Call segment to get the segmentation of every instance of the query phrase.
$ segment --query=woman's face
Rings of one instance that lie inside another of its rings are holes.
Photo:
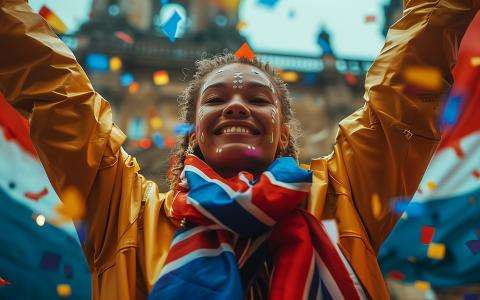
[[[215,170],[224,177],[231,177],[242,171],[248,171],[254,174],[258,174],[265,170],[275,158],[278,148],[286,148],[288,141],[288,127],[282,123],[280,100],[272,82],[264,72],[253,66],[244,64],[234,63],[219,68],[208,74],[200,88],[196,106],[196,128],[193,136],[198,144],[206,162]]]

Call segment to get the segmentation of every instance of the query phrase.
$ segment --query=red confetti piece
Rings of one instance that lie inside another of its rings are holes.
[[[117,31],[116,33],[115,31],[115,36],[121,40],[128,44],[132,44],[134,43],[134,39],[129,35],[126,33],[122,31]]]
[[[23,195],[26,197],[32,200],[37,201],[42,198],[48,194],[48,190],[46,187],[39,192],[27,192]]]
[[[11,284],[10,282],[0,277],[0,286],[3,286]]]
[[[365,17],[365,23],[372,23],[376,21],[376,16],[374,15],[368,15],[366,16]]]
[[[395,270],[391,271],[388,274],[389,277],[394,280],[402,281],[405,279],[405,275],[402,272]]]
[[[476,179],[480,179],[480,170],[477,169],[473,171],[472,174]]]
[[[453,150],[454,150],[456,155],[459,159],[463,159],[465,155],[463,151],[459,142],[460,141],[455,141],[451,146]]]
[[[235,52],[235,56],[238,58],[246,58],[250,60],[252,60],[255,56],[254,52],[251,49],[247,43],[246,42]]]
[[[140,145],[138,146],[144,149],[149,149],[152,145],[152,141],[150,139],[146,138],[145,138],[141,140],[140,140],[138,144]]]
[[[421,240],[422,244],[428,244],[432,242],[434,234],[435,234],[435,228],[431,226],[423,226],[421,230]]]

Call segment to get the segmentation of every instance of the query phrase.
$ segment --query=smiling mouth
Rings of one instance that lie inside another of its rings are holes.
[[[232,134],[239,135],[258,135],[259,133],[258,131],[244,126],[228,126],[218,129],[215,133],[215,135],[228,135]]]

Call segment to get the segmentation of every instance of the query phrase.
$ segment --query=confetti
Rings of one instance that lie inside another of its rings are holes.
[[[24,195],[25,197],[35,201],[37,201],[39,200],[48,194],[48,190],[45,186],[40,192],[26,192]]]
[[[132,44],[134,43],[134,39],[128,34],[122,31],[116,31],[114,34],[117,38],[128,44]]]
[[[1,277],[0,278],[0,286],[3,286],[11,284],[10,282]]]
[[[480,66],[480,57],[478,56],[473,56],[475,57],[471,57],[470,62],[471,62],[471,66],[476,67]]]
[[[400,198],[396,198],[392,203],[393,209],[397,214],[401,214],[406,213],[411,217],[418,217],[422,216],[425,212],[425,208],[423,204],[418,202],[410,202],[409,199]]]
[[[113,56],[115,57],[111,57],[109,63],[110,67],[110,71],[111,70],[115,72],[115,71],[119,71],[122,67],[122,60],[117,56]]]
[[[344,77],[348,85],[349,84],[351,86],[356,86],[358,83],[358,79],[355,75],[350,72],[348,72],[344,74]]]
[[[134,81],[133,75],[129,73],[124,73],[120,78],[120,84],[123,86],[130,86]]]
[[[258,4],[265,6],[271,9],[272,8],[277,4],[279,0],[258,0]]]
[[[42,256],[40,263],[40,268],[44,270],[48,270],[57,271],[60,265],[61,256],[58,254],[52,252],[46,251],[45,251]]]
[[[466,245],[472,253],[473,255],[477,255],[480,251],[480,240],[470,240],[466,242]]]
[[[151,139],[147,138],[145,138],[141,139],[138,143],[139,147],[143,149],[147,149],[151,148],[152,144],[152,143]]]
[[[76,188],[72,187],[67,187],[62,193],[61,197],[62,202],[55,208],[58,214],[59,218],[56,223],[60,222],[64,222],[68,220],[79,221],[84,217],[85,211],[85,207],[81,196],[79,192]]]
[[[289,71],[282,71],[280,72],[279,73],[280,77],[286,82],[290,83],[293,82],[297,82],[299,78],[299,76],[297,72]]]
[[[472,176],[476,178],[476,179],[480,179],[480,170],[476,169],[477,170],[472,171]]]
[[[110,68],[110,61],[108,56],[104,54],[96,53],[90,53],[86,55],[85,60],[86,67],[91,70],[98,71],[108,71]]]
[[[35,221],[37,224],[37,225],[41,227],[44,226],[46,219],[44,215],[40,214],[39,214],[35,216]]]
[[[373,194],[372,196],[371,203],[371,207],[373,216],[377,219],[381,216],[380,215],[382,208],[381,202],[380,198],[378,194]]]
[[[177,32],[178,24],[181,20],[181,17],[179,13],[175,10],[171,17],[166,21],[167,22],[160,27],[163,32],[172,43],[175,42]]]
[[[39,13],[47,22],[56,32],[62,34],[66,32],[67,31],[67,27],[63,21],[52,11],[46,6],[44,4],[40,9]]]
[[[414,287],[418,290],[422,291],[426,291],[430,290],[430,283],[426,281],[425,281],[418,280],[414,282]]]
[[[446,102],[441,116],[441,124],[444,126],[450,126],[455,125],[457,121],[461,111],[462,101],[463,103],[463,97],[462,97],[458,95],[453,95],[455,96],[450,96]]]
[[[175,134],[175,135],[179,135],[184,136],[182,135],[187,135],[193,131],[194,129],[194,128],[193,124],[183,123],[177,123],[179,124],[175,124],[173,130]]]
[[[421,229],[421,242],[424,244],[429,244],[432,242],[434,234],[435,234],[435,228],[431,226],[423,226]]]
[[[71,294],[71,288],[69,284],[58,284],[57,287],[57,293],[60,297],[65,298],[69,297]]]
[[[393,270],[388,273],[388,276],[394,280],[403,281],[405,279],[405,275],[401,272],[396,270]]]
[[[235,56],[238,58],[245,58],[251,60],[256,57],[254,53],[246,42],[241,45],[241,47],[235,52]]]
[[[168,138],[167,136],[164,143],[165,145],[165,147],[170,149],[174,147],[175,147],[176,143],[176,139],[172,136],[168,136]]]
[[[129,87],[129,92],[133,94],[139,91],[139,86],[138,82],[133,82]]]
[[[436,189],[437,185],[432,181],[428,181],[427,184],[427,188],[432,191]]]
[[[163,122],[161,118],[157,116],[156,116],[150,119],[150,126],[154,129],[158,129],[162,128],[163,124]]]
[[[248,24],[244,21],[239,21],[236,26],[237,31],[244,31],[242,30],[246,29],[247,25]]]
[[[162,135],[158,132],[156,132],[152,135],[152,139],[154,144],[157,148],[163,149],[165,146],[165,142]]]
[[[432,259],[438,260],[442,260],[445,256],[445,245],[440,243],[430,243],[427,252],[427,256]]]
[[[163,70],[160,70],[153,73],[153,78],[154,84],[159,86],[166,85],[169,83],[169,75],[167,71]]]
[[[376,22],[376,16],[374,15],[366,15],[364,20],[366,24],[367,23],[372,23]]]
[[[405,80],[410,84],[419,88],[431,91],[435,91],[439,90],[442,86],[442,79],[441,74],[438,69],[429,67],[410,67],[405,70],[404,75]]]

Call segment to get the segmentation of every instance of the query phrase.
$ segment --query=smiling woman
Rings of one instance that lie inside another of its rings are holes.
[[[232,53],[197,62],[197,72],[189,85],[180,98],[180,118],[185,122],[195,124],[195,132],[187,137],[179,144],[172,160],[169,175],[172,189],[177,184],[188,146],[194,154],[202,158],[224,177],[234,176],[241,171],[248,171],[258,176],[277,156],[292,156],[296,158],[298,153],[296,139],[299,133],[297,120],[293,117],[290,94],[284,82],[270,65],[254,60],[238,59]]]

